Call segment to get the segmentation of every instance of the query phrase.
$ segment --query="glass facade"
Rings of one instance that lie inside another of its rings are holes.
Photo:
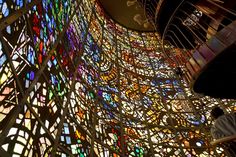
[[[88,156],[101,157],[116,157],[120,156],[139,157],[176,157],[183,156],[190,157],[225,156],[221,148],[212,148],[210,144],[211,138],[209,130],[212,122],[209,116],[209,111],[213,106],[218,105],[229,111],[236,110],[234,100],[220,100],[193,94],[185,80],[179,77],[174,70],[175,64],[164,55],[160,46],[159,35],[153,32],[145,33],[132,31],[118,25],[107,17],[96,1],[88,0],[0,0],[0,113],[0,155],[7,156],[51,157],[56,156],[65,157],[69,156],[84,157]]]

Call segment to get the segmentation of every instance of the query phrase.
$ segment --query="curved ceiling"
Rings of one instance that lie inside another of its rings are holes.
[[[140,7],[136,0],[98,0],[103,8],[105,13],[109,15],[112,19],[121,25],[129,29],[135,30],[138,31],[153,31],[155,30],[153,26],[148,22],[145,16],[144,9]]]

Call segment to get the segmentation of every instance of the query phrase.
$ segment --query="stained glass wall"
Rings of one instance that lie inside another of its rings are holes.
[[[81,0],[0,0],[0,119],[0,156],[30,156],[34,157],[41,156],[76,156],[83,157],[87,156],[114,157],[122,156],[145,157],[153,156],[157,157],[198,156],[224,156],[221,148],[211,148],[209,143],[211,139],[209,131],[212,122],[209,118],[209,111],[213,106],[218,105],[229,111],[235,110],[235,102],[228,100],[218,100],[193,94],[184,80],[175,73],[174,66],[162,53],[159,43],[159,36],[155,33],[143,33],[131,31],[116,24],[106,16],[96,1]]]

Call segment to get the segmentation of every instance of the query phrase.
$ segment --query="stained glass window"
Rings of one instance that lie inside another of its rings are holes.
[[[197,95],[191,92],[186,81],[175,74],[175,63],[168,59],[161,50],[159,36],[155,32],[143,33],[130,30],[119,25],[107,17],[97,2],[86,0],[82,1],[76,0],[41,0],[37,1],[9,0],[0,0],[0,102],[0,141],[1,147],[0,152],[6,156],[80,156],[114,157],[123,156],[138,157],[153,156],[157,157],[196,156],[225,156],[221,148],[214,149],[210,147],[211,138],[209,131],[212,122],[209,116],[209,111],[213,106],[218,105],[229,111],[235,110],[235,101],[214,99]]]

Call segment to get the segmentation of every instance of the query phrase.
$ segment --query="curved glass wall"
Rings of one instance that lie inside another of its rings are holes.
[[[42,1],[2,0],[0,4],[0,118],[0,153],[5,156],[59,156],[63,157],[70,156],[87,156],[116,157],[121,156],[148,157],[153,156],[157,157],[198,156],[224,156],[222,148],[211,148],[210,144],[211,138],[209,131],[212,122],[209,118],[209,110],[216,105],[222,106],[227,111],[235,110],[235,101],[212,99],[193,94],[184,80],[174,70],[175,63],[171,62],[161,51],[158,34],[154,33],[143,33],[131,31],[116,24],[107,17],[95,1],[63,0]]]

